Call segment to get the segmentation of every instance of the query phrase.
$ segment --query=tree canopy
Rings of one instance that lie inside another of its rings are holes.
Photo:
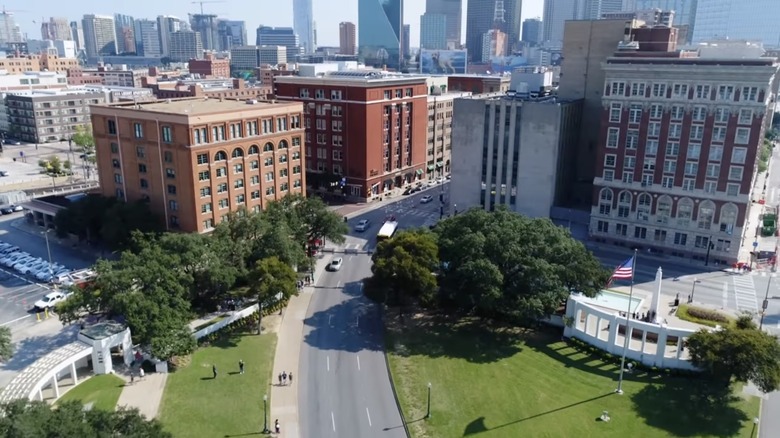
[[[780,345],[777,337],[760,330],[755,325],[750,317],[741,317],[734,328],[724,328],[717,330],[702,329],[689,337],[687,341],[691,362],[717,381],[727,385],[733,380],[740,382],[752,381],[762,391],[766,393],[780,389]]]
[[[0,326],[0,362],[5,361],[11,358],[14,352],[14,345],[12,341],[12,334],[10,329],[6,326]]]
[[[84,406],[78,401],[68,401],[57,404],[56,409],[41,401],[17,400],[0,406],[0,436],[11,438],[42,437],[78,437],[82,438],[121,437],[170,438],[171,434],[163,430],[161,423],[156,420],[147,420],[135,409],[120,408],[112,412],[96,409],[84,410]]]
[[[281,293],[281,300],[286,301],[292,296],[297,294],[297,274],[290,266],[282,261],[278,257],[272,256],[258,261],[249,274],[249,284],[248,293],[251,297],[256,298],[261,305],[273,300],[277,294]],[[258,331],[259,333],[262,321],[258,318]],[[260,316],[262,319],[262,311]]]

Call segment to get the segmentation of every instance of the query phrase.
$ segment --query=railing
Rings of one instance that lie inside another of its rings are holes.
[[[97,188],[99,188],[99,182],[95,181],[89,182],[51,187],[23,190],[31,199],[50,196],[67,194],[86,191]]]

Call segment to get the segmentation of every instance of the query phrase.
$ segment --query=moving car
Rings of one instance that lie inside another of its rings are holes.
[[[425,204],[429,203],[433,201],[433,196],[429,195],[426,195],[422,197],[420,201],[421,204]]]
[[[340,257],[336,257],[338,258],[334,258],[328,265],[326,270],[334,272],[339,271],[341,268],[343,263],[343,259]]]
[[[42,311],[54,307],[58,303],[63,301],[67,299],[68,295],[62,292],[51,292],[43,297],[42,299],[35,302],[34,307],[37,309]]]
[[[359,221],[355,227],[355,230],[361,232],[366,231],[370,225],[370,221],[366,219],[363,219]]]

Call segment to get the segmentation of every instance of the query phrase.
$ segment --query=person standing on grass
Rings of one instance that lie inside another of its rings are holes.
[[[241,358],[239,361],[239,364],[240,374],[244,374],[244,362]]]
[[[218,375],[217,368],[215,364],[212,365],[213,379],[216,379]]]

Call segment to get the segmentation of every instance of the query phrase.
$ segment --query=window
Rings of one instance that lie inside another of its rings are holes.
[[[280,184],[280,191],[283,192],[287,192],[289,189],[289,184],[286,182]]]
[[[301,187],[301,181],[299,180],[294,180],[293,185],[294,189],[295,187],[296,189]]]
[[[664,161],[663,173],[670,173],[674,174],[676,171],[677,160],[668,160],[668,159]]]
[[[138,164],[138,171],[143,174],[147,173],[147,168],[146,164]]]
[[[743,177],[743,169],[745,169],[741,166],[730,166],[729,171],[729,175],[728,179],[731,181],[741,181]]]
[[[607,167],[615,167],[616,165],[616,155],[614,154],[607,154],[605,155],[605,159],[604,166]]]
[[[693,206],[693,202],[688,198],[684,198],[679,201],[677,208],[677,212],[676,216],[678,225],[684,227],[688,227],[692,218]]]
[[[650,119],[661,119],[663,114],[663,106],[659,104],[652,104],[650,108]]]
[[[628,227],[626,224],[616,224],[616,234],[622,236],[626,236]]]
[[[626,149],[631,150],[636,150],[638,145],[639,139],[639,131],[631,129],[627,131],[626,142],[626,146],[625,144]]]
[[[754,102],[758,100],[758,87],[743,87],[742,90],[742,95],[740,100],[743,101],[750,101]]]
[[[220,199],[218,202],[218,206],[220,210],[229,208],[230,204],[228,199]]]
[[[204,231],[205,230],[213,229],[214,228],[212,219],[206,219],[208,220],[204,220],[202,224],[203,224]]]
[[[683,181],[682,189],[685,191],[693,191],[695,188],[695,179],[685,178]]]
[[[166,177],[172,179],[176,177],[175,172],[175,170],[171,168],[166,168]]]
[[[229,125],[230,129],[230,138],[233,139],[237,139],[242,138],[242,124],[240,123],[232,123]]]
[[[686,246],[687,242],[687,235],[688,234],[676,232],[674,236],[674,244],[677,245],[682,246]]]
[[[655,230],[654,233],[654,241],[658,242],[665,243],[667,238],[667,234],[666,230]]]
[[[214,161],[217,162],[221,161],[225,161],[227,160],[227,156],[226,152],[222,151],[218,151],[215,155]]]
[[[238,179],[234,181],[234,188],[238,189],[244,187],[244,180],[242,179]]]
[[[684,170],[684,174],[687,176],[696,176],[698,172],[698,163],[692,162],[686,162],[685,165]]]
[[[751,109],[742,109],[739,111],[738,124],[743,125],[748,125],[752,123],[753,115],[753,110]]]
[[[615,171],[611,169],[604,169],[603,174],[603,180],[606,181],[613,181],[614,179],[614,175]]]
[[[246,122],[246,130],[247,136],[256,136],[258,133],[258,128],[257,123],[256,121]]]
[[[217,192],[218,194],[227,192],[228,190],[228,188],[227,183],[219,183],[217,187]]]
[[[674,157],[678,156],[679,152],[679,143],[677,142],[667,142],[666,150],[665,151],[665,155],[668,157]]]
[[[308,89],[303,88],[299,89],[299,97],[304,98],[309,98],[310,96],[310,94],[309,89]]]
[[[289,130],[288,129],[288,122],[287,118],[283,117],[278,117],[276,120],[277,132],[281,132]]]
[[[598,220],[600,221],[597,221],[597,231],[603,233],[609,233],[609,223],[610,222]]]
[[[607,148],[617,148],[618,144],[619,134],[619,128],[608,128],[607,139]]]
[[[695,88],[695,96],[693,96],[697,99],[704,100],[709,100],[710,98],[711,91],[710,90],[711,87],[708,85],[697,85]]]
[[[118,153],[119,151],[119,147],[117,143],[111,142],[113,143],[110,143],[111,152],[114,153]]]
[[[143,128],[141,123],[135,123],[133,124],[134,130],[134,135],[136,139],[142,139],[143,137]]]
[[[657,155],[658,145],[658,140],[652,139],[654,140],[648,140],[646,141],[645,148],[645,156],[648,157],[653,157]]]
[[[201,188],[200,189],[200,196],[203,197],[207,197],[211,196],[211,187],[203,187]]]
[[[113,120],[109,119],[108,121],[107,119],[107,126],[108,134],[112,135],[116,135],[117,133],[117,128],[115,120]]]
[[[681,135],[682,127],[682,126],[683,125],[674,123],[669,125],[669,133],[668,137],[671,139],[679,139]]]
[[[686,84],[674,84],[672,90],[672,96],[676,98],[688,99],[688,85]]]
[[[638,239],[646,239],[647,237],[647,228],[643,227],[635,227],[634,230],[634,237]]]
[[[231,157],[234,159],[236,158],[240,158],[244,156],[243,150],[240,148],[235,148],[232,153]]]
[[[718,87],[717,100],[733,100],[734,96],[734,87],[729,85],[722,85]]]
[[[694,245],[696,248],[703,249],[708,249],[709,245],[709,238],[705,236],[696,236]]]
[[[226,177],[227,175],[227,168],[225,167],[220,167],[216,169],[216,177],[219,178]]]
[[[178,209],[178,202],[175,200],[169,200],[168,204],[169,210],[173,211],[177,211]]]
[[[719,219],[720,227],[720,231],[725,233],[732,234],[736,224],[738,211],[737,207],[733,204],[728,204],[724,205],[721,209],[720,220]]]
[[[212,141],[223,141],[226,139],[225,136],[225,127],[221,125],[219,126],[212,127]]]
[[[145,148],[142,146],[137,146],[136,149],[136,154],[138,158],[145,158]]]
[[[727,123],[730,116],[730,112],[729,108],[725,107],[720,107],[716,109],[715,114],[715,122],[718,123]]]
[[[674,177],[670,176],[663,176],[662,179],[662,187],[667,188],[673,188],[674,186]]]
[[[720,162],[722,158],[723,152],[723,146],[716,145],[712,145],[711,144],[709,154],[709,158],[708,156],[709,161]]]
[[[702,125],[692,125],[690,130],[690,134],[689,139],[694,140],[701,141],[703,138],[704,126]]]
[[[725,141],[726,135],[726,127],[724,126],[714,126],[712,132],[712,141],[714,142],[721,143]]]
[[[654,83],[652,86],[652,96],[654,97],[658,97],[665,98],[666,96],[666,84],[662,83]]]
[[[702,106],[696,106],[693,108],[692,115],[692,120],[695,121],[702,122],[706,119],[707,111],[706,107]]]
[[[747,148],[739,147],[735,147],[732,151],[732,155],[731,160],[732,164],[745,164],[746,156],[747,152]]]
[[[172,141],[172,128],[169,126],[162,126],[161,131],[162,141],[165,143],[171,143]]]
[[[637,157],[629,156],[625,156],[624,159],[623,166],[624,170],[632,170],[635,168],[636,158]]]
[[[661,196],[658,201],[656,211],[656,222],[662,224],[667,224],[671,218],[672,204],[672,199],[668,196]]]
[[[740,184],[734,183],[729,183],[728,185],[727,183],[726,194],[729,196],[738,196],[739,194],[740,188]]]
[[[255,170],[259,168],[259,161],[255,160],[254,160],[250,162],[250,168],[251,170]]]
[[[325,94],[323,89],[315,89],[315,99],[323,99],[325,98]]]
[[[611,89],[611,95],[615,95],[624,96],[625,94],[625,83],[623,82],[612,82],[610,89]]]
[[[659,122],[652,122],[648,123],[648,129],[647,133],[648,137],[658,138],[660,135],[661,127],[661,123]]]
[[[688,145],[686,158],[690,160],[698,160],[700,155],[701,148],[701,144],[691,143]]]
[[[288,177],[288,169],[286,168],[282,168],[281,170],[280,168],[279,174],[280,178],[284,178]],[[333,172],[336,173],[341,173],[339,172]]]
[[[684,115],[684,107],[680,105],[675,105],[671,107],[670,115],[672,120],[682,120],[682,119]]]
[[[255,176],[251,176],[250,180],[250,184],[253,185],[257,185],[260,183],[260,179],[258,175],[253,175]]]
[[[288,148],[288,144],[286,140],[280,140],[279,144],[278,145],[278,149],[286,149]]]
[[[194,143],[197,144],[203,144],[208,143],[207,133],[206,128],[197,128],[193,130]]]
[[[610,108],[610,122],[616,123],[620,122],[621,118],[622,110],[622,104],[620,103],[611,103]]]
[[[208,171],[202,171],[198,173],[198,177],[199,181],[206,181],[210,180],[210,172]]]
[[[265,178],[266,182],[270,182],[274,180],[274,173],[272,172],[268,172],[265,174]]]
[[[272,166],[274,162],[273,158],[271,157],[266,157],[264,160],[264,166]]]
[[[623,218],[628,218],[631,208],[632,200],[632,195],[628,192],[624,191],[619,194],[618,205],[618,217]]]
[[[293,173],[294,175],[302,173],[301,172],[301,166],[299,165],[297,165],[293,167]]]
[[[630,106],[629,115],[629,123],[635,124],[641,122],[642,110],[642,106],[637,104],[633,104]]]
[[[343,151],[339,149],[337,149],[332,151],[332,159],[335,161],[342,161],[343,157]]]
[[[259,154],[259,149],[257,145],[251,145],[248,150],[248,155],[255,155]]]
[[[750,128],[744,128],[738,127],[736,130],[735,138],[734,142],[736,143],[734,144],[748,144],[750,135]]]
[[[117,159],[112,159],[112,167],[116,169],[120,169],[121,168],[120,161]]]
[[[204,213],[208,213],[213,211],[213,208],[212,203],[208,202],[201,205],[201,212]]]
[[[267,187],[266,190],[266,196],[271,195],[273,195],[275,192],[275,188],[273,187]]]
[[[716,193],[717,189],[717,182],[715,181],[705,181],[704,185],[704,189],[705,193],[712,194]]]
[[[114,174],[114,177],[115,183],[121,184],[123,183],[123,179],[121,174]]]
[[[637,219],[641,221],[649,221],[650,214],[652,205],[652,198],[648,193],[640,194],[637,200]]]
[[[631,96],[635,96],[644,97],[645,95],[645,84],[643,83],[632,83],[631,86]]]
[[[260,197],[260,191],[258,190],[256,190],[251,192],[251,199],[254,200],[259,199]]]
[[[271,143],[269,142],[265,144],[263,148],[263,152],[270,152],[274,151],[274,145]]]
[[[633,178],[634,174],[632,169],[628,171],[624,171],[622,177],[622,182],[628,184],[632,184],[633,182]]]
[[[603,215],[607,215],[607,216],[611,214],[612,203],[613,199],[613,193],[611,189],[605,188],[600,191],[599,210],[599,214]]]
[[[709,230],[713,222],[715,209],[715,205],[710,201],[703,201],[699,206],[697,217],[697,227],[700,229]]]
[[[720,165],[718,164],[707,164],[706,177],[711,178],[718,178],[720,174]]]
[[[233,166],[233,171],[235,174],[242,173],[243,173],[244,169],[243,168],[243,164],[237,164]]]

